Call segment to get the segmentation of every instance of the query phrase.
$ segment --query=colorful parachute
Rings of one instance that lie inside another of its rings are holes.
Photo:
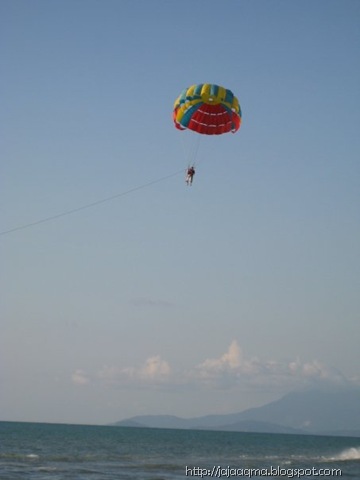
[[[189,129],[201,134],[212,135],[218,135],[229,132],[235,133],[240,128],[241,120],[241,111],[238,99],[233,94],[231,91],[215,84],[201,84],[194,85],[184,90],[176,100],[174,105],[173,118],[176,128],[182,130]]]

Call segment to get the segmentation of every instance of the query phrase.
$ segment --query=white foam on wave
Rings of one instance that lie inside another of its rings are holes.
[[[35,454],[30,454],[26,455],[26,458],[33,459],[38,459],[39,457],[39,455]]]
[[[360,447],[351,447],[330,458],[329,460],[334,461],[343,461],[356,460],[360,460]]]

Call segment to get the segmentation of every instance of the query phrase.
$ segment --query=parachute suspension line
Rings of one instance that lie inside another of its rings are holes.
[[[68,210],[61,213],[46,217],[42,219],[18,226],[11,229],[0,232],[0,236],[6,235],[16,231],[28,228],[44,223],[66,216],[73,214],[82,210],[88,209],[96,206],[113,200],[132,193],[139,190],[143,189],[166,180],[175,176],[179,175],[183,173],[183,168],[173,173],[148,182],[139,186],[135,187],[108,197],[86,204],[85,205]]]
[[[194,168],[196,164],[200,162],[197,162],[197,159],[200,144],[201,136],[201,135],[196,135],[196,139],[194,144],[192,153],[191,164]]]
[[[181,143],[183,151],[184,158],[186,158],[187,160],[188,154],[188,150],[185,142],[185,138],[184,135],[182,135],[180,136],[181,140]]]
[[[194,135],[196,136],[191,135],[192,138],[189,138],[185,139],[186,135],[181,135],[181,138],[184,155],[188,167],[195,166],[197,162],[198,164],[197,157],[200,145],[201,135]],[[187,139],[189,141],[190,145],[185,144]]]

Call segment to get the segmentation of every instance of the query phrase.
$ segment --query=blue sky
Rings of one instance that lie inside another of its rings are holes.
[[[1,233],[120,194],[113,200],[43,223],[1,235],[3,264],[0,350],[1,420],[107,423],[138,414],[172,414],[183,416],[234,412],[269,402],[292,390],[322,384],[360,386],[359,321],[359,212],[360,4],[356,1],[228,1],[222,5],[214,1],[84,1],[5,0],[1,2],[1,89],[4,94],[0,114],[3,131]],[[232,90],[239,99],[244,116],[240,132],[214,138],[201,136],[193,188],[186,188],[183,172],[187,165],[187,154],[196,144],[195,134],[175,130],[171,117],[174,100],[185,87],[204,82],[220,84]]]

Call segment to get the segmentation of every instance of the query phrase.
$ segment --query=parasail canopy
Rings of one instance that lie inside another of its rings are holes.
[[[210,135],[218,135],[230,132],[234,133],[240,128],[241,120],[241,109],[238,100],[231,91],[215,84],[198,84],[185,89],[176,100],[174,104],[173,118],[176,128],[182,130],[189,129],[201,134]]]

